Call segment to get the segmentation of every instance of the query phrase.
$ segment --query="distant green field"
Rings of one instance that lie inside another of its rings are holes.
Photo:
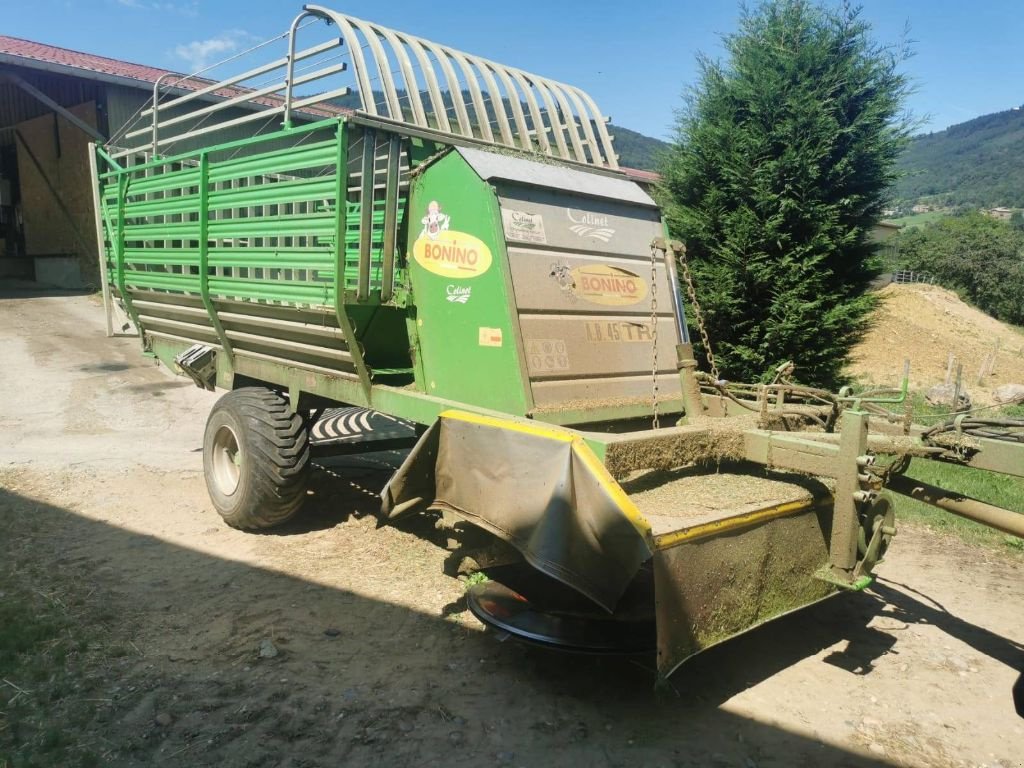
[[[938,220],[950,214],[941,211],[932,211],[898,218],[888,219],[886,221],[900,226],[907,227],[921,226]]]

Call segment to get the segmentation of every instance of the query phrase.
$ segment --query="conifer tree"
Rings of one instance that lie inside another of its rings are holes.
[[[900,70],[907,49],[878,45],[857,9],[819,6],[805,0],[772,0],[742,11],[738,32],[724,37],[725,62],[700,57],[700,79],[679,115],[676,138],[663,166],[662,196],[671,232],[686,243],[697,292],[723,379],[762,381],[776,365],[791,359],[797,366],[797,380],[831,388],[839,384],[852,347],[866,330],[873,302],[866,290],[878,271],[869,232],[879,218],[887,190],[896,177],[895,163],[908,140],[912,126],[902,107],[910,85]]]

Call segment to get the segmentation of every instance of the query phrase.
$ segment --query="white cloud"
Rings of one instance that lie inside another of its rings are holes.
[[[185,2],[161,2],[157,0],[115,0],[123,7],[140,10],[148,10],[176,14],[193,18],[199,15],[199,0],[185,0]]]
[[[197,40],[177,45],[173,52],[176,57],[186,62],[188,72],[195,72],[203,69],[209,65],[225,58],[238,51],[243,43],[250,39],[251,35],[243,30],[232,29],[214,37],[203,40]]]

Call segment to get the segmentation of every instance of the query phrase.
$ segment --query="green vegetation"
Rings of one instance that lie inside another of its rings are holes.
[[[489,582],[489,578],[483,571],[478,571],[467,576],[464,582],[464,587],[466,591],[479,584],[483,584]]]
[[[1024,514],[1024,479],[990,473],[979,470],[925,460],[915,459],[906,473],[909,477],[944,488],[952,489],[971,497]],[[898,521],[908,520],[924,524],[936,530],[953,534],[970,542],[1005,548],[1024,554],[1024,539],[1008,535],[967,519],[952,514],[915,500],[895,494],[889,494],[895,506]]]
[[[927,212],[886,219],[887,222],[899,225],[907,229],[926,225],[940,220],[950,214],[944,211],[930,211]]]
[[[82,744],[79,736],[84,726],[96,718],[96,703],[89,703],[84,682],[83,660],[95,638],[84,630],[86,624],[79,619],[84,602],[54,584],[52,572],[46,572],[31,560],[24,542],[40,540],[39,509],[27,510],[6,502],[0,485],[0,768],[32,768],[46,766],[79,766],[85,768],[101,764],[95,744]]]
[[[736,380],[763,379],[777,364],[793,359],[801,381],[833,388],[839,382],[851,350],[864,333],[874,301],[865,291],[878,270],[867,235],[879,217],[887,189],[896,177],[895,162],[908,141],[910,127],[901,117],[909,82],[899,69],[906,51],[879,46],[855,10],[816,5],[800,0],[775,0],[743,12],[739,31],[724,38],[727,63],[700,58],[700,82],[690,96],[665,168],[664,203],[671,231],[687,243],[696,284],[723,376]]]
[[[899,168],[904,174],[895,185],[891,195],[897,200],[914,201],[926,197],[941,205],[952,206],[992,207],[997,206],[1024,207],[1024,123],[1024,110],[1011,110],[979,117],[935,133],[916,137],[899,163]]]
[[[946,217],[923,227],[904,231],[887,243],[895,248],[902,268],[933,273],[941,285],[957,291],[966,300],[998,319],[1015,324],[1024,324],[1024,232],[1004,222],[974,212],[965,215]]]
[[[915,458],[907,471],[907,476],[927,483],[959,492],[971,497],[1024,514],[1024,478],[1016,478],[961,466]],[[1024,554],[1024,540],[987,527],[901,495],[888,494],[896,509],[898,522],[910,520],[940,531],[956,535],[966,541],[1000,548],[1005,547]],[[954,415],[950,407],[929,405],[921,392],[911,392],[913,420],[917,424],[929,426],[946,421]],[[987,418],[1024,418],[1024,404],[999,407],[983,412]]]
[[[644,170],[656,170],[660,164],[669,147],[667,143],[659,140],[613,124],[609,124],[608,129],[615,139],[614,147],[619,156],[620,166]]]

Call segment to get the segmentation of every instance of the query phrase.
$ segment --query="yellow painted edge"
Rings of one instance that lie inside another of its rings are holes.
[[[609,473],[606,467],[586,442],[581,438],[576,436],[573,441],[573,449],[606,492],[618,506],[620,510],[635,528],[642,534],[649,545],[653,544],[653,536],[650,524],[622,488]]]
[[[496,428],[509,430],[533,435],[563,442],[572,442],[577,438],[573,433],[548,426],[529,424],[457,410],[449,410],[441,413],[439,417],[452,419]]]
[[[579,434],[547,425],[529,424],[457,410],[449,410],[441,413],[441,417],[502,429],[509,430],[572,444],[572,448],[605,491],[616,504],[622,513],[641,534],[649,544],[653,546],[653,538],[650,524],[621,487],[612,477],[605,466]]]
[[[828,500],[821,498],[791,502],[774,506],[732,517],[701,524],[693,527],[655,536],[654,541],[657,549],[666,549],[679,544],[712,535],[721,534],[762,522],[802,512],[819,505]]]

